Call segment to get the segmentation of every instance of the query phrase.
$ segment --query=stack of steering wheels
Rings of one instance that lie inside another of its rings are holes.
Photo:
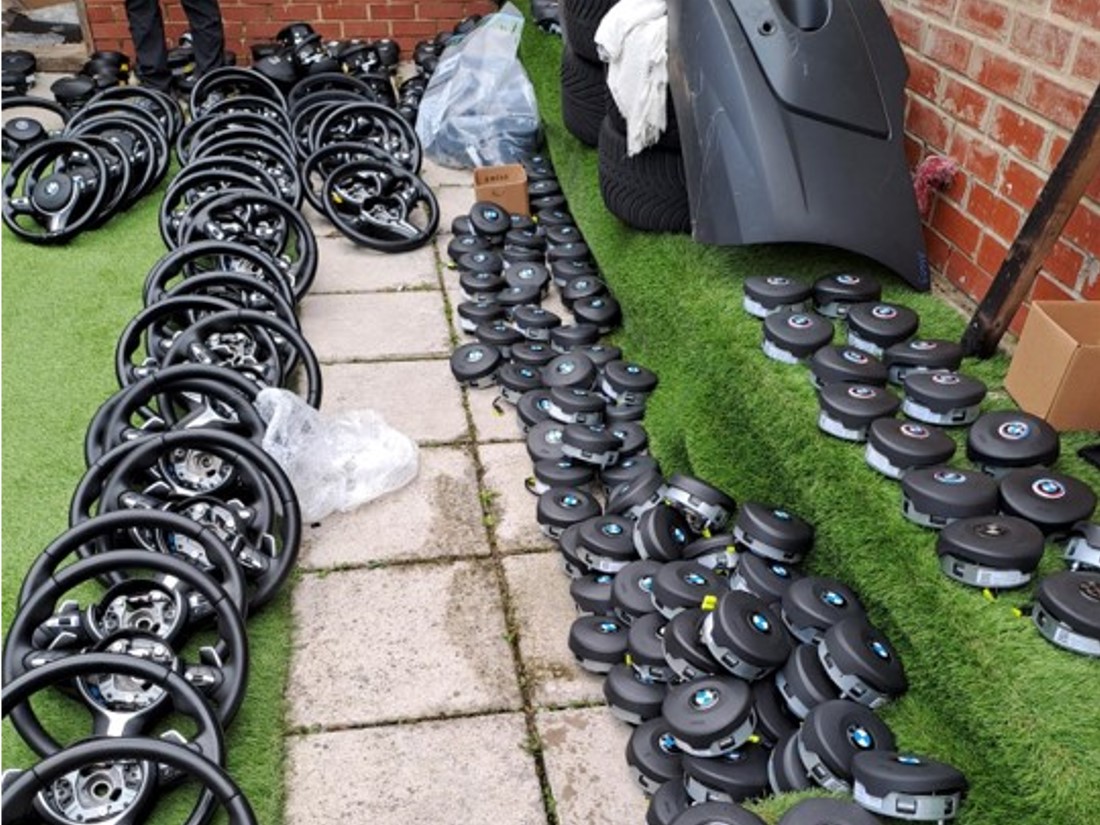
[[[439,207],[434,194],[419,176],[422,153],[414,128],[392,107],[393,92],[354,76],[338,73],[322,73],[304,76],[285,96],[276,84],[258,72],[228,67],[209,73],[196,84],[191,97],[192,120],[179,134],[175,148],[183,170],[169,188],[160,217],[161,233],[169,247],[199,238],[269,237],[272,223],[297,235],[305,222],[298,210],[304,199],[353,242],[382,252],[404,252],[427,244],[439,226]]]
[[[177,102],[168,95],[141,87],[118,86],[106,89],[74,112],[44,98],[5,97],[1,107],[14,115],[2,125],[3,160],[11,164],[3,178],[2,219],[9,229],[23,240],[43,244],[64,243],[83,231],[98,227],[155,189],[165,177],[171,157],[170,146],[183,125],[183,114]]]
[[[225,770],[225,733],[245,699],[250,667],[246,621],[272,600],[295,567],[303,529],[297,495],[284,470],[261,447],[266,425],[254,403],[264,387],[290,388],[319,408],[323,391],[316,355],[300,332],[295,308],[317,271],[317,241],[295,206],[303,190],[295,163],[285,164],[236,114],[237,125],[219,124],[219,142],[210,143],[190,127],[179,135],[191,161],[169,189],[160,228],[171,249],[149,272],[142,287],[144,306],[120,333],[114,363],[119,390],[104,401],[89,423],[84,446],[86,469],[71,498],[68,529],[43,550],[25,575],[3,650],[3,713],[41,761],[31,769],[6,773],[1,810],[4,822],[146,822],[174,787],[173,803],[200,785],[186,822],[202,825],[222,806],[233,823],[255,823],[251,806]],[[57,702],[82,709],[89,717],[82,736],[48,729],[43,719],[57,719]],[[214,106],[218,83],[197,84],[198,99]],[[40,714],[44,702],[53,704],[54,714]]]

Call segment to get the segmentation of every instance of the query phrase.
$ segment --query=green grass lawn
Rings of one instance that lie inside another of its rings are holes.
[[[536,88],[551,155],[572,210],[627,318],[617,341],[628,355],[657,372],[662,382],[645,418],[654,450],[666,473],[687,471],[731,491],[739,499],[783,503],[817,525],[818,541],[808,567],[852,584],[902,654],[912,685],[906,697],[882,712],[903,747],[957,764],[968,776],[973,789],[960,821],[964,825],[1092,825],[1100,802],[1100,788],[1094,783],[1100,769],[1100,706],[1095,697],[1100,664],[1054,648],[1012,610],[1028,601],[1028,593],[1008,594],[992,601],[941,576],[934,551],[935,535],[902,519],[900,487],[865,466],[861,448],[820,435],[816,425],[817,405],[805,369],[771,362],[760,352],[761,327],[739,307],[745,276],[782,272],[810,279],[842,268],[861,268],[884,279],[886,299],[900,301],[921,313],[923,336],[959,339],[965,323],[956,311],[932,296],[916,294],[878,266],[839,251],[798,245],[721,249],[698,246],[687,237],[645,235],[623,226],[605,210],[598,191],[596,151],[579,144],[562,126],[558,85],[559,41],[528,26],[521,54]],[[967,361],[963,369],[990,385],[988,408],[1012,406],[1002,387],[1008,359],[1000,356],[986,362]],[[1073,454],[1090,439],[1084,434],[1066,435],[1058,469],[1079,476],[1100,490],[1100,475]],[[790,799],[761,806],[769,818],[790,806]],[[1042,570],[1062,569],[1056,552],[1050,549]]]
[[[157,211],[163,187],[126,214],[116,217],[100,230],[83,234],[64,247],[39,247],[20,241],[5,229],[2,238],[2,472],[3,515],[2,536],[3,627],[9,627],[23,573],[46,544],[66,528],[69,498],[83,472],[83,443],[86,426],[100,403],[115,389],[114,348],[118,334],[141,306],[141,287],[147,270],[165,252],[157,228]],[[228,735],[229,770],[243,788],[264,824],[283,821],[284,694],[289,653],[289,600],[285,592],[248,624],[251,647],[251,673],[246,700]],[[25,767],[35,761],[8,723],[3,724],[3,767]],[[80,713],[73,704],[47,704],[43,711],[49,725],[70,729]],[[177,810],[191,800],[180,798],[158,821],[181,821]]]

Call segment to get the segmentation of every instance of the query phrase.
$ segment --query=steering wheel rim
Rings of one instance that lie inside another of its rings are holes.
[[[221,367],[196,364],[180,364],[160,370],[118,391],[100,405],[90,422],[85,439],[85,461],[88,468],[107,453],[124,443],[162,433],[165,429],[179,429],[197,426],[226,429],[256,443],[262,442],[265,424],[253,406],[260,387],[238,372]],[[171,396],[182,393],[192,393],[200,396],[194,411],[182,419],[176,419]],[[231,408],[236,422],[213,409],[211,401]],[[132,417],[141,414],[145,419],[141,426],[133,427]]]
[[[226,811],[231,825],[257,825],[256,817],[247,799],[226,772],[198,754],[181,745],[145,738],[120,738],[116,739],[96,739],[77,744],[43,760],[34,767],[11,779],[4,787],[0,806],[4,821],[10,825],[28,825],[42,821],[37,808],[39,794],[64,775],[87,765],[123,760],[139,760],[147,764],[165,764],[201,781]],[[131,825],[133,819],[127,819],[124,825]]]
[[[201,77],[192,89],[190,100],[190,109],[193,117],[199,118],[207,114],[208,109],[222,99],[245,95],[262,97],[268,99],[286,111],[286,101],[284,95],[274,83],[259,73],[234,67],[220,67],[209,72]],[[222,95],[216,99],[211,99],[217,94]],[[242,92],[241,88],[249,90]]]
[[[164,255],[149,271],[143,287],[143,304],[148,305],[154,302],[149,298],[159,290],[167,291],[174,279],[178,277],[182,280],[212,271],[245,272],[267,282],[278,285],[281,292],[285,290],[292,304],[300,297],[293,289],[293,284],[282,269],[265,253],[249,246],[230,241],[204,240],[190,242]],[[217,259],[213,267],[207,270],[192,271],[188,268],[197,265],[198,261],[210,257]],[[231,261],[243,262],[248,268],[232,265]]]

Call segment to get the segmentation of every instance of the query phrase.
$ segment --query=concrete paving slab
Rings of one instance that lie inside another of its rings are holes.
[[[520,429],[515,407],[501,398],[494,407],[494,401],[499,397],[499,387],[466,391],[478,440],[482,442],[495,441],[512,441],[523,440],[524,436]],[[498,412],[497,407],[504,413]]]
[[[430,244],[413,251],[395,255],[376,251],[357,245],[337,233],[334,238],[319,234],[317,241],[320,255],[317,275],[311,289],[311,294],[340,293],[411,289],[438,289],[434,248]]]
[[[498,547],[504,551],[523,548],[540,548],[550,549],[555,546],[551,540],[543,536],[535,519],[537,498],[526,489],[524,482],[531,475],[532,466],[524,443],[506,443],[480,446],[481,461],[485,469],[484,485],[494,498],[492,503]]]
[[[542,743],[548,779],[555,802],[560,825],[619,825],[644,822],[648,803],[643,793],[630,777],[623,754],[632,728],[614,718],[606,708],[585,709],[538,713],[537,725]]]
[[[467,188],[471,197],[471,205],[473,193],[474,174],[472,169],[452,169],[425,157],[423,160],[420,174],[423,180],[436,191],[438,198],[438,191],[440,187],[454,186]]]
[[[306,576],[295,588],[291,604],[296,632],[288,688],[290,724],[297,726],[352,726],[499,710],[518,710],[521,704],[496,584],[487,565],[458,562],[444,565],[416,565],[336,572],[323,576]],[[409,766],[411,759],[391,760]]]
[[[441,216],[439,226],[439,236],[451,236],[451,223],[455,217],[467,214],[475,202],[475,197],[472,189],[464,186],[444,186],[436,189],[436,196],[439,203]]]
[[[307,295],[301,303],[301,319],[303,330],[322,363],[364,360],[393,359],[423,356],[449,356],[451,351],[450,340],[442,298],[438,292],[410,292],[343,295]]]
[[[319,525],[306,527],[299,563],[302,568],[315,570],[400,560],[479,556],[488,555],[489,549],[482,514],[474,464],[466,450],[458,448],[427,448],[420,451],[419,476],[408,486],[346,513],[333,513]]]
[[[561,572],[559,552],[551,552],[507,557],[503,561],[519,631],[520,646],[530,683],[534,702],[539,706],[561,706],[578,702],[603,702],[602,677],[586,672],[577,665],[568,645],[569,629],[577,614],[569,594],[569,579]]]
[[[546,821],[533,762],[522,750],[526,737],[523,719],[518,713],[294,737],[289,742],[286,822],[296,825],[328,825],[333,822],[354,825],[409,825],[413,823],[458,822],[474,825],[543,825]]]
[[[470,433],[462,405],[462,392],[452,376],[448,362],[444,360],[422,360],[355,364],[330,364],[323,369],[324,390],[323,411],[329,413],[360,409],[372,409],[382,414],[390,425],[417,441],[449,442],[467,438]]]

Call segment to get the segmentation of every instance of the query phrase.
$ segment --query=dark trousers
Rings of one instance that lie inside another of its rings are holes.
[[[167,62],[167,46],[161,9],[158,0],[126,0],[126,10],[136,53],[137,74],[141,82],[155,88],[168,89],[171,77]],[[218,0],[181,0],[181,4],[188,19],[195,53],[195,75],[200,76],[224,63],[224,33]]]

